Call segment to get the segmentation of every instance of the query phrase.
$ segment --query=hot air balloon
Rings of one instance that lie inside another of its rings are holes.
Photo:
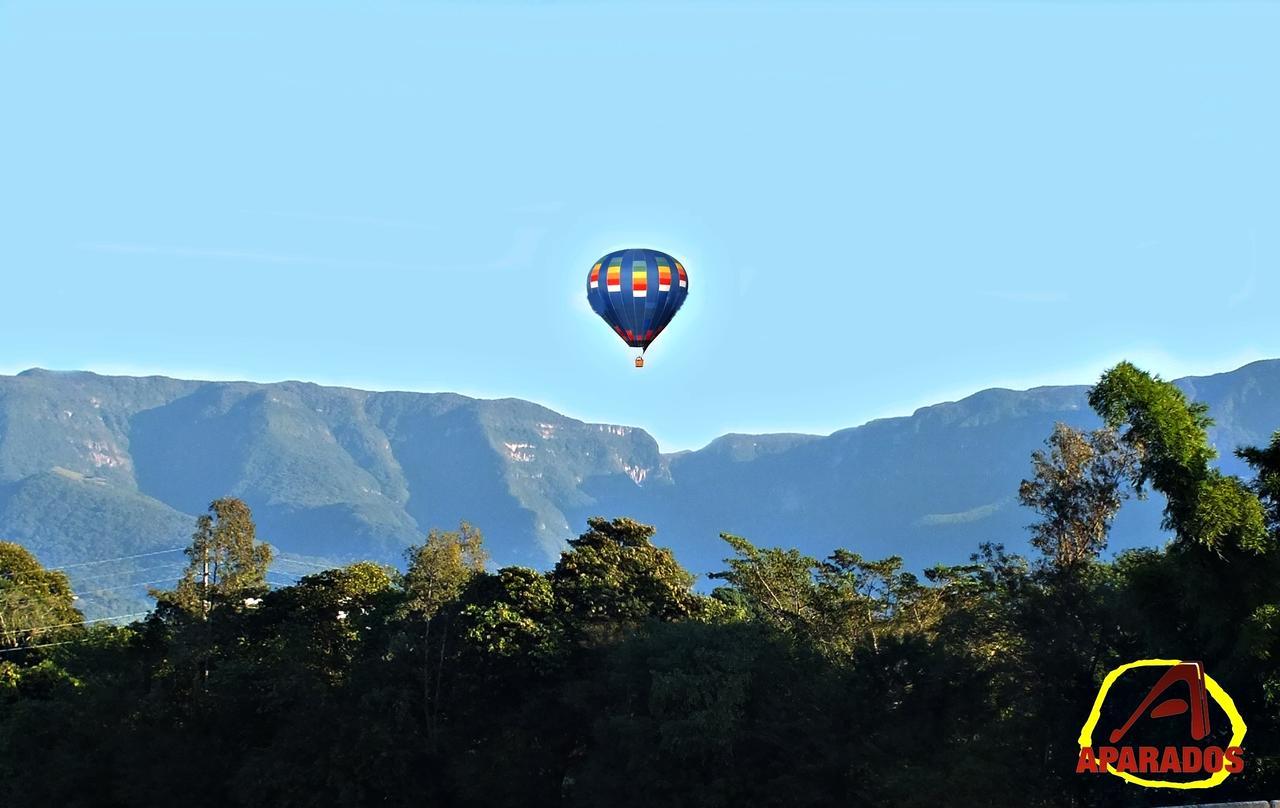
[[[635,358],[635,367],[644,367],[643,353],[671,321],[687,297],[688,283],[686,270],[681,263],[666,253],[646,248],[633,248],[610,252],[596,262],[589,272],[587,294],[592,308],[629,346],[641,348],[641,355]]]

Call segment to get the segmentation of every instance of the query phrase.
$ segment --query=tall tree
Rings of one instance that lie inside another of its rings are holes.
[[[1086,433],[1059,422],[1046,442],[1049,451],[1037,450],[1032,455],[1033,477],[1022,481],[1019,492],[1022,504],[1036,511],[1042,519],[1030,526],[1033,544],[1058,568],[1068,568],[1095,558],[1104,549],[1111,523],[1127,494],[1124,485],[1136,472],[1139,453],[1133,444],[1122,442],[1114,429],[1106,428]]]
[[[483,547],[483,536],[480,530],[463,521],[457,531],[431,530],[423,544],[409,548],[406,553],[408,568],[404,577],[405,607],[411,616],[421,621],[421,636],[423,713],[429,745],[434,749],[438,744],[448,642],[449,613],[443,608],[457,599],[471,579],[484,572],[488,556]]]
[[[216,500],[209,505],[209,513],[199,516],[191,543],[185,551],[189,561],[176,588],[171,592],[155,592],[157,599],[171,603],[192,616],[207,617],[211,610],[230,604],[241,605],[249,598],[260,596],[267,591],[266,575],[273,553],[268,545],[256,540],[256,530],[250,509],[241,499],[228,497]]]

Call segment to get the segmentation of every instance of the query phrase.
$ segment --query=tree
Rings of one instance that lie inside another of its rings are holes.
[[[460,612],[462,636],[472,650],[490,659],[507,659],[531,669],[536,668],[555,653],[558,643],[558,627],[555,621],[555,600],[550,583],[545,575],[534,570],[521,567],[506,567],[491,575],[478,577],[462,599]]]
[[[157,599],[174,605],[188,615],[204,618],[213,610],[226,605],[243,606],[246,599],[263,595],[267,591],[266,574],[272,559],[272,552],[269,546],[256,540],[256,530],[250,509],[242,500],[228,497],[216,500],[209,505],[209,513],[198,517],[191,543],[185,551],[189,561],[175,590],[171,592],[153,592]]]
[[[758,548],[742,537],[722,533],[722,538],[734,549],[736,557],[725,559],[729,569],[709,576],[729,583],[735,596],[719,592],[718,599],[730,602],[741,600],[748,613],[782,633],[811,644],[827,657],[846,661],[861,647],[878,654],[882,637],[928,632],[936,624],[946,597],[950,596],[949,582],[933,587],[924,586],[915,574],[903,570],[901,556],[872,560],[845,549],[837,549],[821,562],[792,549]]]
[[[1204,405],[1192,402],[1175,386],[1124,361],[1106,372],[1089,394],[1090,403],[1112,429],[1124,429],[1121,440],[1141,453],[1132,481],[1139,488],[1148,483],[1166,497],[1164,526],[1176,534],[1168,553],[1132,566],[1143,578],[1164,583],[1148,588],[1149,602],[1176,581],[1179,597],[1144,629],[1153,639],[1190,644],[1208,662],[1235,664],[1263,651],[1270,643],[1271,612],[1280,596],[1280,548],[1268,529],[1266,508],[1253,486],[1210,465],[1216,455],[1206,432],[1212,422]],[[1245,450],[1246,460],[1253,458],[1262,474],[1256,484],[1265,495],[1272,483],[1269,450]]]
[[[1122,441],[1141,455],[1131,479],[1140,492],[1147,483],[1166,496],[1165,527],[1174,531],[1179,541],[1189,545],[1197,545],[1217,553],[1240,552],[1257,555],[1270,549],[1262,503],[1243,481],[1209,466],[1216,454],[1208,439],[1207,428],[1213,423],[1203,403],[1190,403],[1179,388],[1124,361],[1107,371],[1089,394],[1089,403],[1112,429],[1124,428]]]
[[[894,556],[873,562],[850,550],[838,549],[817,566],[815,596],[821,622],[816,636],[836,657],[847,657],[866,644],[873,653],[879,653],[881,637],[890,634],[900,635],[924,626],[923,613],[916,606],[924,591],[915,575],[902,570],[902,557]]]
[[[583,649],[563,642],[564,621],[547,575],[526,567],[506,567],[493,574],[476,575],[458,601],[453,624],[457,650],[455,662],[460,672],[449,692],[449,747],[468,750],[450,759],[450,780],[457,784],[459,805],[561,805],[560,794],[566,758],[582,738],[582,715],[592,712],[578,708],[585,689],[572,662],[583,654]],[[500,779],[488,775],[499,768],[505,773]]]
[[[279,661],[291,660],[293,668],[331,684],[344,675],[367,631],[371,617],[395,594],[392,577],[388,570],[371,562],[359,562],[340,568],[321,571],[304,577],[293,585],[270,593],[256,613],[259,620],[278,624],[280,628],[275,632]]]
[[[414,750],[416,737],[402,736],[396,749],[385,737],[397,728],[390,710],[401,709],[399,699],[372,711],[360,702],[367,697],[375,698],[400,669],[387,661],[388,622],[397,618],[401,598],[397,573],[369,561],[307,575],[294,584],[271,591],[257,607],[238,615],[240,643],[228,649],[215,678],[217,713],[229,713],[233,737],[251,738],[259,753],[235,757],[239,769],[234,780],[235,805],[285,804],[322,806],[391,805],[385,794],[408,784],[387,782],[404,771],[390,761]],[[413,689],[395,687],[395,692],[411,697]],[[370,713],[377,713],[378,721],[368,721]]]
[[[565,614],[587,633],[622,631],[649,619],[670,620],[690,617],[701,612],[703,605],[700,598],[692,592],[694,577],[680,566],[669,549],[654,546],[651,541],[656,529],[627,518],[607,519],[595,517],[588,520],[589,530],[569,542],[570,549],[562,555],[550,576],[552,587]]]
[[[1237,455],[1251,466],[1257,475],[1252,488],[1265,505],[1269,527],[1273,535],[1280,534],[1280,431],[1273,434],[1269,445],[1265,448],[1247,447],[1237,450]]]
[[[412,547],[407,551],[408,569],[404,578],[405,606],[410,615],[422,622],[422,673],[423,712],[429,744],[434,748],[439,742],[439,725],[447,650],[449,614],[441,611],[445,605],[455,601],[472,578],[483,573],[488,556],[483,547],[483,537],[480,531],[463,521],[456,532],[431,529],[424,544]],[[432,641],[433,627],[440,623],[437,645],[433,652]]]
[[[726,581],[744,602],[752,615],[761,618],[784,633],[806,632],[814,616],[812,603],[814,592],[813,571],[817,564],[816,560],[794,549],[758,548],[745,538],[722,532],[721,537],[736,555],[724,560],[729,569],[709,575],[712,579]]]
[[[405,552],[408,565],[404,580],[407,607],[413,612],[425,618],[435,615],[443,605],[455,599],[474,575],[484,571],[489,556],[483,547],[483,535],[479,530],[466,522],[461,522],[457,531],[430,530],[424,543],[410,548]]]
[[[1128,493],[1122,487],[1136,472],[1139,452],[1133,445],[1122,442],[1114,429],[1106,428],[1086,433],[1059,422],[1047,440],[1048,452],[1037,450],[1032,455],[1033,477],[1022,481],[1019,492],[1021,503],[1039,513],[1041,520],[1028,528],[1033,532],[1031,541],[1057,568],[1069,568],[1097,557],[1104,548],[1112,521]]]
[[[33,555],[20,545],[8,542],[0,542],[0,648],[15,648],[37,644],[53,633],[71,628],[83,621],[83,615],[74,607],[74,596],[69,582],[64,572],[45,570]]]

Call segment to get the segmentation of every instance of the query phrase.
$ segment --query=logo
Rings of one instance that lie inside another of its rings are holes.
[[[1080,752],[1076,773],[1109,773],[1140,786],[1188,789],[1214,787],[1245,767],[1241,743],[1247,728],[1232,699],[1198,662],[1150,659],[1121,665],[1106,675],[1079,737]]]

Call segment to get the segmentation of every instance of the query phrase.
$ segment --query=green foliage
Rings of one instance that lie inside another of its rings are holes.
[[[17,544],[0,541],[0,649],[12,649],[49,642],[54,637],[83,620],[83,615],[73,606],[73,596],[69,581],[63,572],[45,570],[27,550]]]
[[[1175,532],[1179,540],[1218,552],[1243,551],[1254,554],[1266,552],[1270,547],[1262,505],[1239,478],[1227,476],[1209,466],[1216,453],[1208,441],[1207,429],[1212,423],[1204,403],[1190,403],[1177,387],[1124,361],[1105,373],[1089,395],[1090,403],[1112,429],[1125,428],[1122,440],[1141,457],[1132,479],[1138,490],[1148,483],[1167,498],[1165,526]]]
[[[457,531],[442,531],[432,528],[423,544],[409,548],[406,552],[408,567],[404,583],[407,596],[406,605],[420,616],[429,618],[436,614],[444,604],[454,600],[473,576],[483,571],[488,557],[483,547],[483,535],[475,528],[463,521]]]
[[[1122,485],[1137,472],[1138,452],[1130,445],[1120,442],[1114,429],[1103,429],[1086,434],[1059,422],[1046,443],[1050,451],[1035,451],[1032,456],[1034,477],[1022,481],[1019,492],[1021,503],[1039,513],[1042,519],[1031,527],[1031,543],[1058,567],[1069,567],[1096,558],[1105,547],[1112,521],[1127,494]]]
[[[723,533],[721,537],[737,556],[726,560],[729,570],[712,574],[712,578],[728,582],[735,601],[743,605],[751,615],[766,620],[777,630],[785,632],[803,632],[811,615],[811,601],[813,586],[813,570],[818,562],[794,549],[784,550],[776,548],[759,549],[745,538]]]
[[[460,632],[468,647],[488,657],[518,660],[533,664],[552,658],[557,650],[559,631],[554,618],[556,602],[550,582],[545,575],[527,568],[509,567],[477,580],[463,598],[460,613]]]
[[[266,592],[266,574],[272,559],[272,551],[269,545],[256,541],[256,529],[250,509],[242,500],[228,497],[216,500],[208,507],[209,513],[198,517],[191,543],[185,551],[189,561],[174,592],[154,592],[157,598],[180,609],[190,616],[206,617],[210,611],[228,605],[238,607],[248,599],[260,596]]]
[[[483,547],[483,535],[464,521],[457,531],[431,530],[425,543],[406,551],[409,567],[404,579],[405,596],[404,605],[413,623],[420,626],[421,638],[417,643],[421,657],[422,707],[428,744],[433,749],[437,748],[441,737],[440,717],[451,656],[449,652],[450,625],[454,610],[443,608],[454,603],[469,581],[483,572],[487,554]],[[458,655],[455,644],[453,656]]]
[[[1273,534],[1280,532],[1280,432],[1275,432],[1266,448],[1251,447],[1242,447],[1237,452],[1238,456],[1244,460],[1252,467],[1256,474],[1253,490],[1265,505],[1269,526]]]
[[[773,630],[809,644],[834,659],[847,659],[860,652],[879,653],[883,639],[932,632],[944,610],[969,583],[967,575],[973,568],[937,567],[927,573],[934,586],[925,586],[915,574],[903,570],[900,556],[871,561],[849,550],[838,549],[821,562],[794,551],[777,548],[758,548],[744,538],[725,534],[721,535],[737,555],[725,561],[729,569],[710,577],[729,582],[729,592],[717,591],[718,599],[769,625]]]
[[[588,520],[590,530],[569,542],[570,549],[562,555],[550,576],[552,588],[562,609],[581,625],[621,630],[649,619],[672,620],[691,617],[702,609],[701,599],[691,591],[694,578],[677,563],[669,549],[656,547],[651,542],[655,529],[626,518],[610,520],[595,517]]]

